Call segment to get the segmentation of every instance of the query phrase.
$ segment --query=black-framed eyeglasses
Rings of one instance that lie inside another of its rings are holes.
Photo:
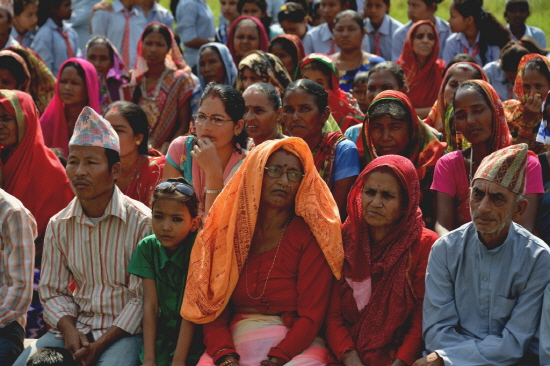
[[[209,121],[215,125],[220,126],[222,126],[225,122],[234,121],[231,119],[223,119],[222,117],[218,116],[208,116],[204,114],[196,114],[192,116],[193,118],[193,122],[197,125],[203,125],[208,121]]]
[[[184,195],[191,197],[197,194],[193,188],[194,187],[189,186],[189,185],[177,182],[173,182],[165,181],[167,182],[162,182],[158,184],[155,188],[155,191],[158,190],[164,189],[170,186],[174,186],[176,190]]]
[[[281,177],[284,172],[284,170],[279,166],[268,166],[263,169],[265,169],[268,176],[272,178],[277,178]],[[304,176],[306,175],[301,172],[296,170],[287,170],[286,172],[288,180],[292,182],[300,182]]]

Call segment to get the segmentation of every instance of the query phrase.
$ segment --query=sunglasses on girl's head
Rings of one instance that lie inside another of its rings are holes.
[[[188,196],[192,196],[195,195],[195,190],[190,186],[182,183],[174,182],[161,182],[156,186],[155,190],[165,189],[166,188],[170,186],[175,186],[176,190],[181,193]]]

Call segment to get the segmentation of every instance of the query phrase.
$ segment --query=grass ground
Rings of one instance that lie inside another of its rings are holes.
[[[530,0],[531,12],[531,16],[527,19],[527,24],[541,28],[547,36],[548,42],[550,45],[550,22],[547,21],[550,16],[550,11],[548,7],[549,3],[548,0]],[[404,23],[407,21],[407,0],[391,0],[391,16]],[[505,0],[485,0],[485,6],[486,10],[492,12],[503,24],[507,24],[503,17]],[[439,6],[436,15],[446,20],[449,16],[449,7],[451,0],[445,0]],[[219,0],[207,0],[217,19],[219,12]],[[169,0],[160,0],[160,3],[167,8],[169,8]]]

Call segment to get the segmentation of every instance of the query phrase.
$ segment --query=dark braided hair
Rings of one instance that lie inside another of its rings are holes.
[[[243,119],[245,111],[245,103],[241,94],[237,90],[230,86],[211,82],[206,87],[203,94],[200,99],[199,106],[208,98],[213,97],[220,99],[223,103],[225,108],[225,113],[227,113],[233,121],[235,123]],[[234,137],[234,147],[238,152],[242,153],[241,149],[246,148],[248,135],[245,128],[243,128],[240,134]]]
[[[472,16],[479,31],[479,53],[483,64],[487,64],[486,52],[489,45],[495,45],[502,49],[511,38],[509,32],[495,17],[492,13],[486,11],[483,7],[483,0],[453,0],[453,3],[456,10],[465,18]]]
[[[306,79],[300,79],[295,81],[288,85],[283,94],[283,100],[285,96],[291,92],[301,89],[307,92],[313,96],[317,105],[319,112],[321,113],[325,110],[328,105],[328,92],[319,84],[313,81]]]

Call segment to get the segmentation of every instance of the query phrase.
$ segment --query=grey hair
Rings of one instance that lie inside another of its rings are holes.
[[[402,105],[399,101],[387,99],[387,100],[376,101],[368,111],[368,116],[371,121],[375,120],[384,116],[389,116],[396,120],[412,123],[411,115],[410,114],[406,107]]]

